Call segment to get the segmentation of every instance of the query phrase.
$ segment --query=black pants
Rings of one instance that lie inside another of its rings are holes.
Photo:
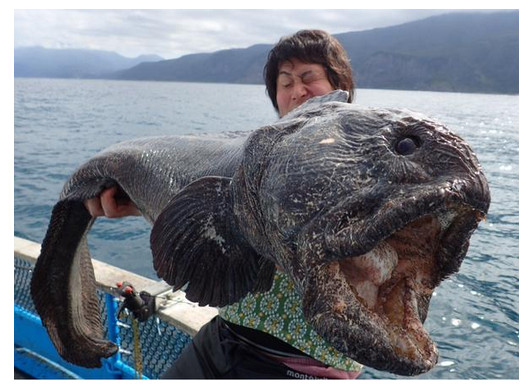
[[[316,379],[314,377],[295,371],[265,355],[261,350],[243,340],[229,328],[228,324],[219,317],[215,317],[200,330],[175,363],[162,375],[160,379],[293,379]],[[270,336],[271,339],[276,339]]]

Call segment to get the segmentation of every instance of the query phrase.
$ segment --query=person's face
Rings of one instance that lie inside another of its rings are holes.
[[[297,59],[291,59],[280,64],[279,73],[277,80],[277,87],[276,98],[279,110],[279,116],[282,117],[286,114],[312,97],[324,95],[334,90],[328,79],[325,69],[321,64],[309,63],[302,62]]]

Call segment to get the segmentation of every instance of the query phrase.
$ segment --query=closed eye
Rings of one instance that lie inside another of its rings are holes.
[[[325,74],[321,72],[317,72],[312,70],[310,70],[299,76],[304,84],[309,84],[315,82],[324,78]]]

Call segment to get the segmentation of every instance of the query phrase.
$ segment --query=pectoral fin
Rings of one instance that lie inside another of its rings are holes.
[[[151,245],[154,261],[154,267],[159,276],[178,290],[186,284],[186,298],[201,305],[222,306],[236,302],[250,292],[270,288],[273,278],[274,264],[260,257],[244,238],[234,221],[229,187],[231,179],[222,177],[204,177],[193,182],[179,192],[156,219],[151,234]]]

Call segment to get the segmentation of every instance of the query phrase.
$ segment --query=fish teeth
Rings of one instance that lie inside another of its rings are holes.
[[[362,271],[363,276],[374,283],[375,285],[380,286],[389,279],[398,263],[399,258],[397,253],[394,248],[382,240],[374,249],[363,255],[353,258],[353,263],[356,269]]]
[[[383,241],[371,251],[363,255],[340,260],[340,269],[357,298],[369,309],[374,310],[378,301],[379,291],[379,287],[384,283],[391,278],[395,268],[398,264],[398,255],[394,248],[387,243]]]

